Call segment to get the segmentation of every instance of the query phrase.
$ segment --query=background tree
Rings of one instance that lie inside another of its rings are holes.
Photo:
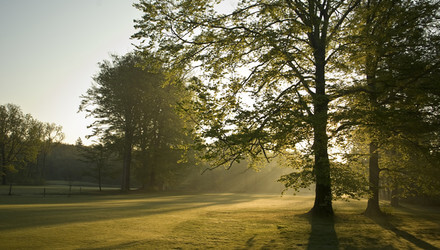
[[[183,133],[183,122],[177,114],[175,110],[178,101],[189,95],[183,85],[176,82],[167,85],[163,74],[155,63],[155,59],[150,58],[146,60],[132,53],[122,56],[113,56],[113,61],[100,64],[101,72],[94,77],[95,83],[83,98],[80,110],[87,112],[88,116],[92,116],[97,120],[90,126],[94,129],[92,136],[97,136],[103,143],[111,145],[115,148],[119,148],[123,159],[122,190],[129,190],[130,186],[131,164],[135,159],[137,179],[147,188],[156,189],[165,183],[167,178],[176,170],[171,171],[176,165],[183,152],[177,148],[187,138]],[[148,62],[151,66],[146,66]]]
[[[87,116],[94,117],[96,120],[91,126],[93,130],[92,136],[96,136],[105,142],[114,143],[118,142],[121,146],[121,152],[123,164],[121,189],[125,191],[130,190],[130,173],[135,132],[140,117],[139,104],[144,96],[146,84],[154,75],[145,73],[140,67],[135,66],[141,62],[132,54],[128,54],[124,56],[112,56],[112,61],[105,61],[99,64],[100,72],[95,76],[93,85],[82,98],[82,102],[80,106],[80,111],[85,111]]]
[[[366,211],[368,215],[381,215],[379,204],[380,172],[386,168],[389,175],[393,172],[396,177],[400,175],[403,166],[409,166],[403,159],[408,158],[403,156],[410,151],[402,148],[410,141],[414,144],[419,144],[427,132],[432,128],[427,121],[427,117],[432,116],[431,102],[433,93],[438,92],[433,75],[437,74],[439,65],[438,56],[438,35],[435,31],[438,3],[425,1],[377,1],[372,0],[362,2],[361,7],[357,9],[358,16],[353,20],[359,24],[353,27],[356,47],[351,49],[353,53],[352,62],[358,64],[352,66],[360,77],[356,79],[352,89],[347,91],[355,94],[346,98],[347,102],[344,108],[348,115],[341,128],[357,129],[358,138],[364,138],[364,142],[369,144],[368,156],[370,197]],[[399,164],[390,165],[397,156],[402,157]],[[381,167],[380,162],[389,164]],[[413,171],[403,171],[409,173]]]
[[[76,146],[82,161],[88,164],[89,166],[85,172],[86,175],[94,177],[98,182],[99,191],[102,191],[103,178],[105,174],[105,171],[109,164],[111,160],[112,152],[102,143],[97,143],[89,146],[85,146],[79,141],[77,141]]]
[[[37,160],[37,167],[39,167],[39,174],[40,178],[45,179],[45,174],[46,160],[47,156],[51,151],[54,145],[60,143],[64,140],[65,135],[62,131],[62,126],[59,126],[54,123],[43,123],[41,130],[41,144],[40,149]]]
[[[1,166],[2,184],[6,185],[8,181],[8,176],[30,163],[36,161],[37,156],[40,145],[41,123],[34,119],[28,114],[24,115],[18,106],[12,104],[0,105],[0,148]]]
[[[163,81],[151,82],[149,91],[142,102],[141,117],[138,124],[135,149],[135,156],[137,162],[136,173],[136,177],[142,184],[144,188],[152,190],[161,190],[173,184],[178,176],[184,173],[189,162],[181,158],[186,150],[182,147],[189,143],[190,137],[185,132],[185,126],[187,123],[179,116],[178,109],[181,102],[191,97],[190,92],[180,83],[175,82],[171,84],[167,84]]]
[[[205,149],[207,159],[214,159],[214,166],[229,166],[246,158],[255,159],[262,155],[269,156],[282,152],[287,153],[294,148],[304,149],[303,154],[313,153],[313,168],[311,172],[316,184],[316,193],[313,214],[333,215],[327,128],[329,115],[330,92],[339,85],[328,79],[328,73],[339,71],[344,38],[347,28],[347,19],[360,1],[321,1],[317,0],[305,1],[288,0],[268,1],[240,1],[233,11],[226,13],[219,12],[215,1],[142,1],[135,6],[146,14],[137,23],[138,33],[133,36],[146,42],[139,48],[155,52],[175,70],[189,71],[198,78],[193,78],[192,87],[199,94],[193,104],[196,112],[194,116],[200,137],[197,142]],[[191,71],[197,67],[200,71]]]
[[[81,160],[81,156],[78,147],[74,145],[59,143],[60,144],[55,144],[51,152],[47,157],[46,162],[46,171],[47,169],[45,180],[48,181],[67,181],[71,183],[76,182],[82,182],[82,184],[89,183],[96,183],[96,173],[93,173],[93,176],[88,175],[93,166]],[[120,185],[120,169],[115,166],[115,164],[109,164],[106,169],[105,173],[102,177],[102,184],[105,185]],[[116,172],[119,175],[115,175]]]

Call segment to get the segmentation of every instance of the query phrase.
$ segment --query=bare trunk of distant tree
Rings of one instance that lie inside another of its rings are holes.
[[[40,177],[44,180],[45,176],[45,170],[46,160],[47,152],[44,152],[45,149],[43,149],[42,156],[42,164]]]
[[[3,170],[2,175],[3,173],[2,178],[2,185],[6,185],[6,170],[3,166],[2,168]]]
[[[379,160],[378,148],[377,141],[372,141],[369,146],[370,155],[369,160],[369,185],[370,197],[369,197],[366,210],[364,214],[368,216],[375,216],[383,214],[380,209],[379,200],[379,182],[380,178],[379,177],[380,171],[378,158]]]
[[[102,167],[101,163],[98,163],[98,179],[99,191],[102,191],[102,175],[101,170],[102,172]]]
[[[153,190],[157,191],[159,189],[158,185],[157,174],[160,170],[158,165],[159,163],[159,155],[161,151],[161,128],[162,126],[160,122],[160,108],[157,107],[157,112],[155,113],[154,132],[152,144],[153,144],[153,149],[151,153],[152,154],[151,159],[152,162],[151,167],[149,183],[150,189]],[[160,101],[157,101],[158,104],[160,104]]]
[[[378,144],[377,139],[375,139],[373,133],[370,136],[371,141],[369,145],[369,188],[370,196],[368,200],[367,207],[364,214],[368,216],[378,216],[383,214],[380,209],[379,200],[379,187],[380,177],[379,158],[379,154],[378,150],[379,148]],[[367,81],[370,81],[369,85],[373,87],[373,92],[370,96],[370,101],[373,108],[373,115],[375,111],[376,112],[375,108],[377,107],[377,103],[376,96],[374,92],[374,77],[367,76]]]
[[[132,156],[133,138],[133,134],[132,129],[127,129],[125,135],[124,145],[123,154],[123,170],[122,179],[121,190],[124,191],[129,191],[130,189],[130,172]]]
[[[156,176],[155,171],[153,166],[153,170],[152,168],[150,174],[149,185],[151,190],[155,190],[156,184]]]
[[[1,167],[0,171],[1,170],[0,174],[2,174],[2,185],[6,185],[6,170],[7,172],[6,167],[6,152],[4,144],[3,143],[1,148],[2,152],[1,150],[2,158]]]
[[[400,206],[399,201],[399,188],[395,186],[394,186],[391,191],[391,198],[390,202],[392,207],[398,207]]]
[[[369,197],[366,210],[364,214],[368,216],[377,216],[382,214],[379,204],[379,184],[380,178],[379,157],[379,153],[378,151],[379,147],[377,138],[375,138],[374,132],[370,131],[369,157],[369,187],[370,197]],[[366,58],[365,66],[366,70],[366,78],[370,93],[369,96],[370,112],[372,113],[372,117],[376,117],[379,105],[377,100],[376,85],[376,80],[377,58],[372,54],[368,54]],[[373,120],[368,122],[373,124],[377,124],[377,120],[373,118]],[[367,21],[367,27],[370,27],[371,20],[369,18]]]

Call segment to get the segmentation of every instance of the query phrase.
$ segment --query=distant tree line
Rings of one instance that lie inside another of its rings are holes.
[[[29,114],[24,114],[19,107],[13,104],[0,105],[0,154],[1,166],[0,173],[3,186],[11,182],[21,182],[32,181],[40,182],[45,179],[47,161],[47,157],[54,145],[62,141],[64,137],[61,126],[51,123],[44,123],[35,119]]]

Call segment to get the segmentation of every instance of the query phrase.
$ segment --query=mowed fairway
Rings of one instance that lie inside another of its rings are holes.
[[[124,195],[73,195],[69,197],[64,195],[43,197],[34,195],[0,196],[0,249],[201,249],[213,248],[218,249],[364,249],[436,249],[440,247],[440,212],[433,209],[406,206],[400,209],[385,208],[392,215],[385,220],[372,220],[360,214],[366,206],[365,201],[335,202],[335,220],[311,219],[306,213],[313,205],[313,196],[237,194],[137,194]]]

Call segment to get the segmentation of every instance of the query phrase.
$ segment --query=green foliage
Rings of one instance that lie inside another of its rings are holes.
[[[430,138],[438,131],[438,117],[439,91],[438,78],[440,70],[440,49],[438,26],[438,9],[440,2],[436,1],[370,1],[364,3],[359,10],[358,14],[363,21],[359,26],[359,35],[356,39],[361,50],[353,50],[353,54],[358,57],[356,61],[364,75],[360,82],[361,86],[356,86],[355,96],[349,97],[348,102],[349,109],[348,124],[356,125],[357,133],[365,135],[358,136],[365,144],[373,143],[378,144],[380,156],[378,160],[379,170],[384,178],[381,185],[398,190],[401,196],[409,195],[408,189],[419,190],[437,189],[438,183],[432,182],[426,172],[431,172],[438,180],[438,163],[432,155],[432,143]],[[422,188],[426,183],[432,188]]]
[[[302,189],[309,188],[314,183],[313,162],[313,158],[306,155],[301,154],[301,152],[294,150],[290,150],[278,159],[278,163],[286,165],[294,171],[290,173],[282,176],[277,180],[284,185],[285,189],[283,192],[285,192],[289,189],[293,189],[295,193],[298,192]]]
[[[179,146],[186,144],[189,137],[184,134],[183,129],[186,125],[176,111],[179,102],[188,96],[186,89],[179,83],[167,77],[157,62],[155,58],[142,58],[133,52],[123,56],[113,56],[112,62],[104,62],[100,64],[100,72],[94,77],[95,83],[84,96],[79,111],[85,111],[90,116],[97,120],[91,125],[93,132],[92,136],[98,137],[101,142],[118,151],[122,157],[123,171],[122,189],[126,190],[130,189],[131,164],[134,163],[135,177],[145,188],[160,189],[167,185],[171,185],[181,169],[178,163],[183,153]]]
[[[366,177],[362,171],[362,169],[357,168],[350,164],[346,164],[338,162],[333,162],[331,170],[332,184],[332,192],[335,198],[350,199],[359,199],[360,197],[364,197],[367,193],[367,189],[368,183]]]
[[[334,199],[358,199],[367,193],[367,185],[368,185],[363,168],[353,160],[348,162],[343,163],[339,161],[332,161],[331,166],[332,194]],[[289,153],[289,159],[280,158],[289,163],[288,167],[294,169],[294,171],[288,174],[283,175],[277,180],[284,185],[285,189],[283,192],[293,189],[295,193],[300,191],[303,189],[313,187],[314,182],[313,165],[313,160],[309,157],[304,157],[297,153]]]
[[[422,145],[414,143],[403,138],[393,138],[393,141],[383,147],[382,152],[381,166],[383,181],[383,188],[395,191],[396,198],[417,197],[438,197],[440,194],[440,181],[438,177],[440,176],[440,163],[438,159],[435,155],[427,151],[428,149]]]
[[[85,180],[91,182],[92,180],[86,178],[84,174],[87,168],[86,163],[80,160],[80,157],[77,146],[73,145],[58,143],[53,145],[51,152],[47,155],[46,164],[46,173],[45,177],[46,183],[50,180],[63,181],[69,182]]]
[[[94,144],[90,146],[85,146],[80,143],[77,143],[76,147],[78,150],[82,161],[89,165],[84,174],[90,176],[94,177],[98,182],[99,188],[101,192],[103,178],[108,170],[108,166],[111,159],[113,155],[109,148],[102,144]]]
[[[327,208],[331,207],[328,197],[331,191],[328,151],[328,137],[326,133],[329,107],[332,96],[325,91],[337,92],[337,81],[328,78],[329,73],[339,73],[344,70],[343,50],[349,16],[360,1],[240,1],[231,13],[222,13],[216,10],[217,1],[164,1],[144,0],[135,6],[146,14],[135,26],[140,31],[133,36],[145,42],[139,49],[148,52],[152,51],[169,64],[169,68],[179,73],[184,72],[191,76],[190,88],[198,94],[192,100],[192,113],[198,137],[195,141],[198,149],[203,151],[203,159],[211,161],[213,168],[221,166],[231,167],[233,163],[246,159],[259,159],[261,155],[269,159],[276,156],[285,150],[297,148],[305,155],[311,152],[315,157],[312,177],[323,187],[317,198],[327,202]],[[300,143],[314,148],[298,147]]]
[[[49,127],[53,126],[56,127],[55,125],[44,124],[36,120],[29,114],[24,115],[18,106],[12,104],[0,105],[0,155],[1,165],[0,174],[2,177],[2,183],[6,184],[7,180],[7,176],[16,173],[20,170],[31,172],[32,163],[36,162],[40,152],[44,150],[44,146],[48,136]],[[62,136],[61,128],[57,127],[58,134]]]
[[[334,196],[353,197],[363,194],[365,190],[365,167],[371,154],[371,166],[380,166],[376,174],[386,176],[385,171],[403,186],[427,190],[429,185],[438,185],[430,179],[438,178],[440,92],[438,83],[440,68],[438,13],[439,1],[433,1],[239,1],[232,11],[225,13],[216,8],[219,1],[164,1],[144,0],[135,6],[146,14],[137,23],[138,33],[132,36],[145,42],[138,48],[140,52],[155,53],[174,74],[188,81],[188,86],[196,95],[188,101],[185,111],[194,123],[196,149],[202,152],[201,158],[211,163],[213,168],[224,166],[229,169],[235,162],[246,160],[258,162],[263,157],[269,159],[282,155],[286,158],[283,164],[292,166],[294,172],[279,179],[289,188],[298,189],[317,181],[320,191],[323,186],[328,197],[330,186]],[[337,157],[328,157],[328,152],[344,151]],[[359,144],[371,145],[370,151]]]
[[[96,119],[90,126],[94,130],[90,137],[95,136],[109,142],[114,143],[125,133],[133,133],[135,124],[140,118],[139,112],[141,100],[145,92],[148,91],[148,84],[145,82],[157,76],[150,74],[135,66],[141,62],[132,54],[128,54],[122,57],[114,55],[112,57],[112,61],[104,61],[99,64],[100,71],[94,78],[94,82],[85,95],[81,96],[82,100],[79,110],[85,112],[87,117],[92,117]]]
[[[100,71],[94,78],[95,83],[82,97],[82,101],[79,110],[87,113],[87,116],[94,117],[95,121],[90,126],[93,130],[92,136],[98,137],[102,141],[107,144],[112,144],[119,152],[122,157],[122,177],[121,190],[130,190],[131,163],[132,161],[132,152],[135,142],[136,131],[141,120],[144,109],[148,102],[145,98],[151,89],[152,84],[160,81],[160,76],[136,66],[141,64],[141,59],[132,53],[123,56],[112,56],[112,62],[106,61],[100,64]]]

